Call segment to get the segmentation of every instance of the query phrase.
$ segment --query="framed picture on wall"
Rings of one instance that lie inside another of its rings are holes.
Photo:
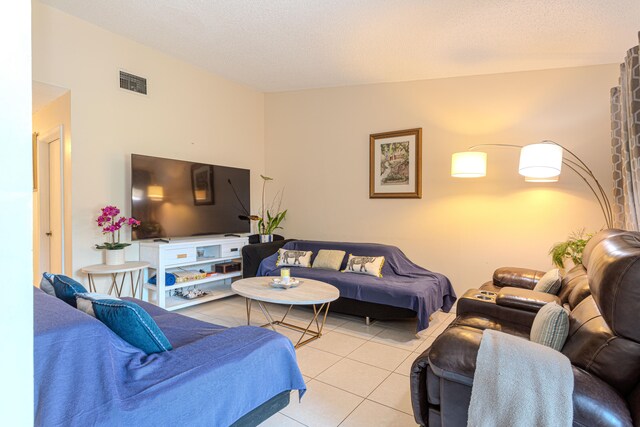
[[[369,198],[421,198],[422,194],[421,181],[421,148],[422,128],[411,129],[373,134],[370,135],[370,179]]]
[[[194,203],[196,205],[214,205],[213,175],[213,166],[209,165],[204,165],[196,164],[191,166],[192,188]]]

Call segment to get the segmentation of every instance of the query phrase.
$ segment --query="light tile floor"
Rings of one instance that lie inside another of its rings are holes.
[[[362,318],[330,313],[322,337],[297,350],[298,363],[305,379],[308,391],[299,403],[296,392],[292,394],[290,405],[260,425],[266,427],[283,426],[331,426],[361,426],[392,427],[415,426],[410,399],[409,374],[412,362],[423,352],[454,318],[454,314],[438,312],[433,315],[428,329],[415,334],[416,321],[375,321],[368,327]],[[179,313],[205,321],[231,327],[247,325],[245,299],[236,296],[180,310]],[[300,309],[291,311],[287,319],[292,323],[304,326],[310,319],[310,311]],[[265,324],[264,316],[255,303],[251,312],[251,325]],[[295,343],[301,334],[285,328],[277,328],[278,332],[282,333]],[[269,304],[268,309],[275,316],[284,314],[285,307]]]

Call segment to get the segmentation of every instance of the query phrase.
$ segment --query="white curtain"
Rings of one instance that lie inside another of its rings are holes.
[[[614,193],[613,209],[614,213],[614,227],[629,230],[640,231],[639,221],[640,217],[640,72],[639,47],[635,46],[627,52],[624,62],[620,66],[621,73],[618,86],[611,89],[612,145]]]

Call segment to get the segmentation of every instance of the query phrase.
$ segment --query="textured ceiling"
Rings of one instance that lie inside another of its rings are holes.
[[[40,0],[45,3],[116,33],[203,67],[217,74],[263,91],[281,91],[297,89],[412,80],[613,63],[621,61],[626,50],[637,43],[637,33],[640,29],[640,0],[216,0]]]

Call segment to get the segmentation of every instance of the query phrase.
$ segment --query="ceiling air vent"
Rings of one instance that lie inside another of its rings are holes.
[[[147,95],[147,81],[145,78],[141,77],[122,71],[120,71],[120,88],[132,91],[137,93]]]

